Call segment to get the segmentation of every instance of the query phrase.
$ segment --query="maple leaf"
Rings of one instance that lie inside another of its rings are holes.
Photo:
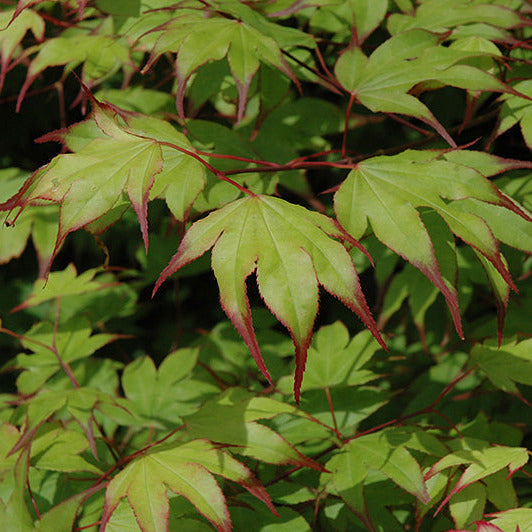
[[[59,140],[68,146],[73,145],[79,148],[75,153],[59,155],[29,178],[19,192],[0,205],[0,210],[24,209],[28,205],[45,201],[61,204],[58,233],[51,260],[55,257],[63,241],[69,233],[83,227],[97,233],[102,231],[117,220],[129,205],[133,206],[138,218],[146,250],[148,246],[147,210],[151,191],[157,174],[160,178],[155,194],[165,197],[172,211],[178,219],[183,219],[195,198],[204,185],[204,170],[199,163],[172,147],[185,146],[192,149],[186,138],[167,123],[153,118],[137,116],[130,118],[131,128],[118,124],[113,108],[93,100],[94,111],[92,119],[77,125],[85,127],[86,122],[95,122],[97,132],[89,131],[93,137],[90,142],[76,138],[76,133],[71,137],[68,130],[51,133],[39,140]]]
[[[451,28],[467,24],[473,24],[477,25],[484,24],[498,28],[508,29],[520,25],[522,20],[517,12],[502,5],[497,5],[488,1],[482,2],[472,2],[468,0],[447,0],[444,4],[439,0],[424,0],[411,14],[404,14],[394,13],[389,16],[387,28],[392,35],[414,28],[420,28],[440,33],[444,32]]]
[[[449,443],[453,452],[447,455],[436,462],[425,475],[425,480],[429,479],[439,472],[451,467],[468,465],[455,485],[440,504],[436,513],[446,504],[453,495],[476,482],[504,468],[508,468],[510,476],[527,463],[529,458],[527,449],[522,447],[509,447],[500,445],[494,446],[487,446],[479,440],[455,440]]]
[[[140,527],[145,532],[160,532],[168,529],[169,507],[167,489],[185,497],[220,531],[231,531],[231,522],[224,496],[213,475],[219,475],[239,484],[267,505],[272,512],[276,513],[272,503],[264,487],[258,482],[249,469],[225,452],[206,440],[198,439],[183,444],[161,445],[142,454],[127,465],[125,469],[113,478],[106,491],[104,511],[101,522],[100,530],[104,532],[113,512],[122,498],[127,497]]]
[[[528,147],[532,149],[532,102],[516,95],[504,95],[501,99],[503,102],[500,115],[500,121],[497,128],[496,135],[498,136],[505,132],[518,123],[519,123],[523,137]],[[532,97],[532,80],[526,80],[515,84],[514,88],[528,97]]]
[[[12,57],[27,31],[31,30],[36,39],[41,40],[44,38],[45,25],[43,19],[36,13],[30,10],[26,10],[18,15],[15,10],[0,11],[0,93],[5,80],[5,76],[9,68]]]
[[[45,40],[42,44],[30,49],[29,53],[39,50],[37,54],[30,64],[25,81],[18,94],[16,109],[19,110],[27,91],[41,72],[50,67],[65,65],[65,73],[67,73],[83,62],[81,78],[90,87],[114,73],[121,68],[126,72],[132,71],[132,61],[129,55],[129,49],[126,43],[102,34],[87,34],[85,30],[72,27],[72,31],[55,38]]]
[[[176,104],[179,115],[184,120],[183,100],[187,83],[191,75],[201,66],[210,61],[217,61],[227,57],[238,90],[239,98],[237,116],[239,122],[243,117],[248,93],[251,82],[258,70],[262,61],[280,70],[297,84],[297,80],[284,59],[278,43],[275,38],[258,30],[249,23],[238,20],[213,16],[206,19],[199,11],[182,9],[177,16],[153,31],[163,31],[152,49],[149,60],[141,73],[146,72],[163,53],[176,52],[176,77],[178,85]],[[222,2],[219,7],[230,11],[236,7]],[[250,10],[243,13],[249,16],[251,11],[256,20],[260,15]],[[269,28],[269,23],[263,20],[261,29]],[[241,10],[237,9],[235,16],[242,15]],[[308,38],[311,44],[313,39]]]
[[[102,217],[122,202],[122,195],[125,190],[138,217],[146,249],[148,244],[147,219],[147,206],[150,190],[154,181],[154,176],[162,170],[163,163],[161,149],[158,143],[152,139],[144,139],[124,131],[114,121],[109,119],[96,107],[95,118],[99,126],[106,135],[105,138],[96,139],[75,154],[63,154],[56,157],[45,167],[32,175],[14,201],[15,205],[22,208],[37,200],[46,200],[61,204],[59,227],[54,256],[62,242],[70,232],[86,226]]]
[[[439,45],[440,36],[420,29],[414,29],[394,36],[383,43],[368,58],[360,47],[349,46],[340,56],[335,66],[335,73],[339,82],[360,103],[374,112],[397,113],[414,117],[433,127],[452,147],[457,145],[427,107],[422,102],[409,92],[416,86],[420,91],[424,88],[422,84],[428,82],[436,82],[472,91],[488,91],[518,94],[516,90],[501,81],[493,75],[463,62],[475,57],[491,57],[491,54],[478,50],[467,50]]]
[[[219,286],[222,306],[248,346],[259,368],[267,380],[271,380],[260,351],[253,328],[250,308],[246,293],[245,282],[247,277],[256,270],[259,290],[266,304],[275,315],[290,331],[296,349],[296,370],[294,384],[295,399],[299,401],[301,383],[314,322],[318,309],[318,288],[320,284],[359,316],[382,346],[385,347],[367,305],[351,258],[343,245],[331,238],[345,239],[346,235],[330,218],[278,198],[261,195],[250,195],[245,198],[232,202],[192,225],[185,235],[176,253],[157,281],[154,294],[165,279],[187,264],[199,257],[212,247],[212,267]]]
[[[299,451],[281,435],[267,426],[257,422],[258,420],[271,419],[282,414],[288,414],[316,423],[316,419],[305,412],[291,405],[266,397],[255,397],[245,390],[238,388],[230,388],[221,395],[207,402],[196,412],[188,416],[183,417],[185,430],[194,438],[204,438],[215,442],[232,446],[232,452],[253,458],[271,464],[292,464],[298,467],[307,467],[320,471],[324,471],[322,465],[304,455]],[[224,419],[224,423],[213,423],[212,419]]]
[[[458,335],[463,336],[454,278],[443,278],[430,234],[417,211],[418,207],[428,207],[437,213],[447,224],[453,233],[482,255],[511,288],[516,289],[505,262],[500,252],[489,215],[481,213],[473,214],[463,205],[464,200],[482,204],[489,204],[504,208],[503,213],[511,211],[529,223],[532,218],[526,211],[502,192],[480,172],[468,166],[475,160],[486,175],[492,175],[512,167],[516,162],[508,161],[485,154],[464,151],[452,152],[445,156],[453,160],[438,159],[437,155],[408,150],[398,155],[373,157],[360,163],[352,170],[335,195],[335,209],[339,222],[355,239],[361,238],[367,230],[369,222],[376,237],[389,248],[407,260],[427,276],[446,298]],[[499,338],[502,326],[499,322]]]

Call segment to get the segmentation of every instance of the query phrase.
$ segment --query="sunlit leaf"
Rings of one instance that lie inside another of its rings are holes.
[[[409,92],[413,87],[422,82],[432,81],[473,91],[489,91],[515,93],[515,90],[484,70],[465,64],[463,60],[490,55],[483,51],[465,50],[439,45],[439,37],[435,34],[420,30],[411,30],[394,36],[379,46],[368,58],[360,47],[352,45],[341,54],[335,66],[335,73],[339,82],[360,103],[374,112],[397,113],[414,117],[430,125],[446,140],[454,146],[453,140],[427,107],[422,102]]]
[[[245,284],[246,278],[256,270],[259,290],[268,307],[290,331],[296,350],[296,376],[294,386],[295,396],[298,401],[308,347],[318,306],[318,288],[320,284],[333,295],[337,297],[359,316],[377,339],[384,346],[362,293],[352,261],[345,248],[330,237],[342,238],[343,234],[332,220],[323,215],[289,203],[277,198],[260,195],[252,195],[229,204],[193,225],[186,234],[178,250],[156,283],[154,292],[166,278],[213,247],[212,264],[220,289],[222,306],[245,341],[264,376],[270,381],[253,329]]]
[[[441,217],[440,224],[446,223],[454,234],[463,240],[486,258],[509,286],[515,289],[515,285],[498,248],[498,242],[490,225],[490,218],[471,213],[462,208],[462,200],[470,198],[480,203],[498,205],[505,212],[518,215],[530,224],[531,218],[528,213],[507,197],[480,173],[472,168],[446,160],[438,159],[428,160],[427,153],[407,151],[399,155],[386,157],[377,157],[360,162],[342,184],[335,197],[335,209],[340,223],[355,239],[360,239],[368,229],[368,224],[378,239],[421,271],[444,295],[452,315],[458,334],[463,335],[455,285],[456,279],[442,276],[451,274],[454,269],[440,268],[430,233],[420,217],[418,207],[429,207]]]

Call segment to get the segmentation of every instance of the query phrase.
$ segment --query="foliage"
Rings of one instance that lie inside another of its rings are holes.
[[[183,0],[5,0],[0,7],[0,89],[6,118],[0,175],[1,344],[3,352],[0,439],[0,521],[20,531],[224,530],[531,531],[530,444],[532,214],[532,69],[530,4],[523,0],[307,0]]]

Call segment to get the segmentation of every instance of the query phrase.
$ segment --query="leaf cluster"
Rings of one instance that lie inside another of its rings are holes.
[[[29,144],[0,155],[0,245],[2,380],[0,399],[0,522],[22,531],[127,530],[147,532],[220,530],[361,531],[526,531],[532,522],[529,455],[531,433],[532,197],[532,70],[530,5],[525,0],[310,0],[207,0],[20,0],[0,5],[0,102],[51,155],[43,165]]]

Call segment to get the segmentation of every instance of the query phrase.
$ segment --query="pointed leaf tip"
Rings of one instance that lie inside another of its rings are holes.
[[[345,236],[336,222],[324,215],[272,196],[253,195],[232,202],[193,224],[185,235],[176,253],[155,284],[153,295],[167,277],[212,248],[212,267],[219,286],[221,306],[246,343],[259,369],[269,383],[273,382],[261,354],[253,327],[245,281],[255,270],[260,294],[267,306],[291,334],[296,352],[296,373],[294,383],[294,393],[298,402],[308,348],[318,307],[319,284],[359,316],[383,348],[387,349],[365,300],[352,259],[343,244],[334,239],[345,240]]]

